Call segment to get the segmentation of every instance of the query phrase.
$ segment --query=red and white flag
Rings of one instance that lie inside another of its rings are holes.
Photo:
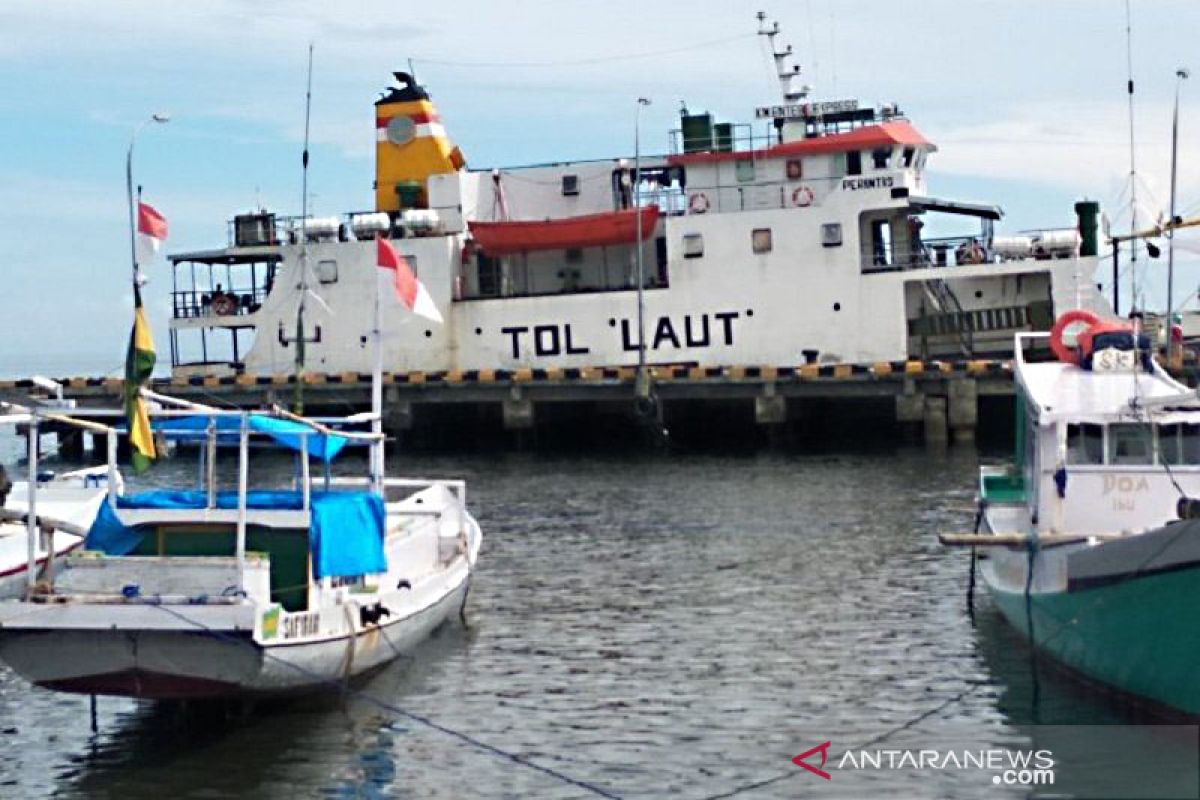
[[[142,263],[152,261],[158,253],[167,237],[168,226],[167,221],[158,211],[148,204],[138,201],[137,226],[138,262]]]
[[[377,267],[393,271],[394,287],[398,298],[411,312],[438,323],[444,322],[442,316],[425,286],[419,281],[405,258],[399,254],[388,240],[380,238],[377,245]]]

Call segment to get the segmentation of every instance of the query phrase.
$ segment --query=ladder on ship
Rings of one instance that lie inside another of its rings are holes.
[[[944,316],[953,321],[952,327],[958,337],[961,353],[966,358],[971,358],[974,352],[973,329],[973,320],[971,315],[965,312],[956,295],[943,278],[924,280],[923,285],[925,297],[936,313]]]

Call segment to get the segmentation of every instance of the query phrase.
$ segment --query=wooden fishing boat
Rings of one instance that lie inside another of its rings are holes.
[[[1046,334],[1018,334],[1015,365],[1018,415],[1014,463],[1007,467],[983,467],[980,478],[980,533],[942,536],[943,543],[970,546],[984,552],[979,571],[998,609],[1035,647],[1090,678],[1135,696],[1191,714],[1200,714],[1200,624],[1200,504],[1194,498],[1200,495],[1200,396],[1166,374],[1150,357],[1147,338],[1131,325],[1102,321],[1086,311],[1064,313],[1048,337],[1057,360],[1033,362],[1031,345],[1046,345]],[[1074,347],[1065,340],[1068,327],[1086,325]]]
[[[64,691],[149,698],[186,698],[310,691],[366,672],[398,658],[463,607],[481,540],[480,527],[467,511],[462,481],[383,478],[381,434],[349,431],[347,420],[315,421],[281,413],[228,411],[193,407],[153,412],[157,434],[200,442],[203,483],[197,487],[123,494],[109,484],[82,546],[26,592],[23,600],[0,604],[0,658],[36,685]],[[287,487],[250,487],[250,443],[253,438],[293,452],[297,462],[296,479]],[[361,478],[330,478],[327,466],[347,444],[370,444],[372,473]],[[237,490],[219,488],[215,452],[225,442],[235,443],[239,451]],[[308,466],[313,458],[327,468],[316,478]]]

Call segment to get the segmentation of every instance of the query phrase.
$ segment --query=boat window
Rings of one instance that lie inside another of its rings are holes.
[[[736,175],[736,180],[741,183],[754,182],[756,175],[754,161],[747,159],[742,159],[737,161],[735,165]]]
[[[1068,449],[1067,458],[1069,464],[1102,464],[1104,460],[1103,439],[1103,426],[1094,424],[1068,425]]]
[[[887,169],[892,153],[892,148],[887,147],[872,149],[872,160],[874,169]]]
[[[1147,424],[1133,423],[1111,424],[1108,429],[1108,463],[1125,465],[1154,463],[1153,427]]]
[[[1200,464],[1200,425],[1190,424],[1171,424],[1158,426],[1160,457],[1163,462],[1169,464]]]
[[[862,155],[861,151],[850,151],[846,153],[846,175],[860,175],[862,172]]]
[[[763,228],[752,230],[752,248],[754,253],[758,254],[767,253],[772,250],[772,232],[770,228]]]
[[[683,247],[682,246],[684,258],[695,258],[702,257],[704,253],[703,236],[697,232],[692,234],[684,234],[682,241]]]
[[[903,167],[908,168],[912,167],[916,152],[915,148],[910,146],[903,149]]]
[[[832,247],[841,246],[843,242],[842,227],[840,223],[827,223],[821,225],[822,246],[827,247]]]
[[[494,297],[500,295],[501,273],[500,258],[490,257],[480,251],[478,255],[478,294],[482,297]]]

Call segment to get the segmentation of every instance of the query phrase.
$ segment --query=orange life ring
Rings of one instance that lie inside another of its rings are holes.
[[[791,196],[792,204],[797,207],[807,207],[811,205],[815,199],[815,195],[811,188],[804,186],[799,186],[793,192]]]
[[[224,316],[232,315],[236,312],[237,306],[237,301],[231,294],[218,294],[213,297],[211,305],[212,311],[215,315]]]
[[[1064,333],[1069,326],[1082,323],[1089,328],[1100,322],[1100,318],[1095,314],[1089,311],[1081,309],[1072,309],[1059,316],[1051,331],[1050,338],[1050,347],[1057,358],[1062,362],[1076,365],[1080,364],[1080,356],[1078,351],[1067,346],[1063,340]]]
[[[690,213],[704,214],[710,207],[710,202],[705,194],[697,192],[693,194],[689,197],[688,206]]]

